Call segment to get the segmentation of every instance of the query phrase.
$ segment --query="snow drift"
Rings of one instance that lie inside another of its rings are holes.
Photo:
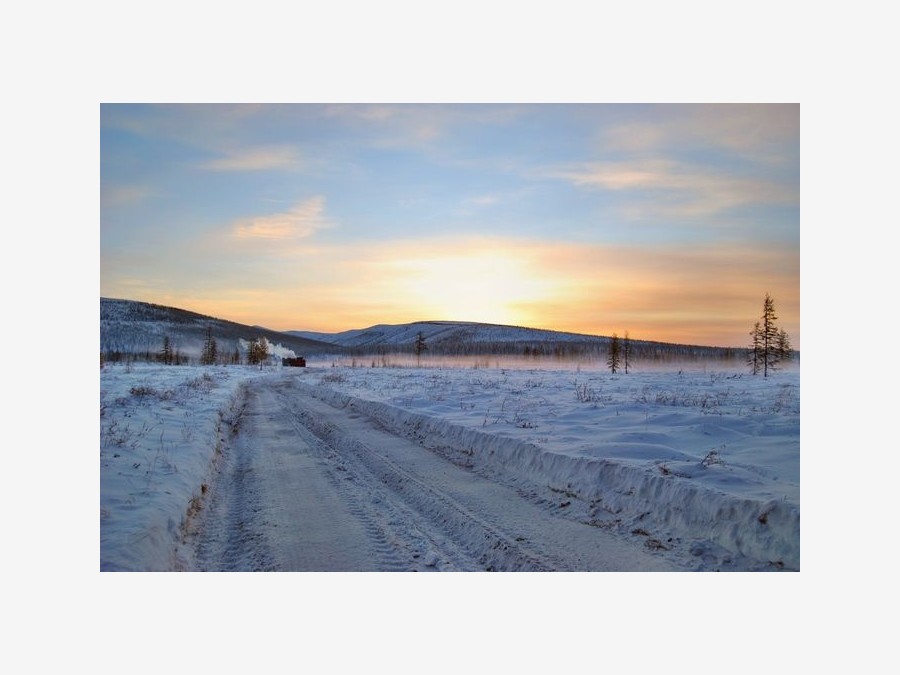
[[[385,403],[363,399],[318,386],[299,385],[308,393],[336,406],[350,407],[377,420],[393,432],[418,439],[423,445],[452,459],[545,499],[554,499],[561,495],[569,499],[570,513],[595,526],[653,532],[658,546],[663,546],[670,537],[689,541],[692,554],[700,556],[717,546],[738,556],[786,569],[800,570],[800,526],[799,507],[779,500],[742,499],[698,485],[689,476],[634,466],[607,459],[573,456],[548,450],[531,443],[450,423],[445,420],[399,408]],[[701,465],[699,471],[716,471],[715,465]]]

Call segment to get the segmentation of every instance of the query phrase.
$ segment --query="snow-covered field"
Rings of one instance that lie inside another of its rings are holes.
[[[213,462],[227,432],[230,417],[239,403],[239,385],[249,378],[268,376],[272,373],[249,367],[214,368],[143,365],[104,366],[100,378],[100,570],[160,571],[178,569],[181,563],[176,558],[181,532],[193,504],[198,505],[214,469]]]
[[[681,570],[800,570],[800,397],[798,368],[767,377],[701,368],[610,375],[600,368],[408,367],[333,366],[323,361],[308,368],[188,367],[106,365],[100,372],[100,570],[190,570],[194,564],[188,535],[204,507],[222,452],[243,404],[241,386],[251,380],[268,380],[298,396],[312,397],[338,409],[348,407],[398,437],[417,440],[424,448],[495,483],[510,487],[564,519],[588,524],[642,546]]]

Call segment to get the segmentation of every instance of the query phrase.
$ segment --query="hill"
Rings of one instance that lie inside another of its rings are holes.
[[[105,357],[113,359],[129,356],[147,357],[160,353],[165,337],[170,339],[173,349],[188,359],[199,359],[210,328],[220,355],[229,358],[237,351],[244,358],[245,343],[264,336],[273,347],[272,353],[278,356],[304,356],[314,354],[341,354],[345,350],[337,345],[256,326],[249,326],[181,309],[137,301],[105,298],[100,297],[100,351]]]
[[[429,344],[446,347],[463,344],[550,342],[559,341],[603,341],[606,345],[608,338],[524,327],[470,322],[424,321],[401,324],[381,324],[362,329],[350,330],[333,334],[302,331],[287,331],[291,335],[324,341],[352,348],[360,347],[399,346],[411,344],[415,341],[417,334],[421,332]]]
[[[447,321],[425,321],[400,324],[379,324],[366,328],[333,333],[302,331],[287,331],[289,335],[328,342],[346,348],[350,354],[360,355],[386,352],[407,353],[413,351],[417,334],[422,332],[431,355],[504,355],[576,357],[605,357],[609,349],[610,337],[505,325]],[[674,344],[643,340],[630,340],[633,358],[660,360],[693,359],[728,359],[743,358],[743,350],[728,348]]]

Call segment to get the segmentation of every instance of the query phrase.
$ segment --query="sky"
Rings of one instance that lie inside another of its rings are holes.
[[[430,320],[480,321],[604,335],[629,333],[631,338],[720,346],[746,346],[767,292],[774,299],[778,323],[800,349],[800,106],[788,103],[642,104],[489,103],[422,104],[100,104],[100,296],[154,302],[270,329],[334,332],[377,324]]]

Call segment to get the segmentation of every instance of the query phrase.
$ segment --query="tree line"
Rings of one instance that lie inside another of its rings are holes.
[[[405,355],[421,357],[426,351],[433,356],[518,356],[536,360],[548,359],[567,360],[607,360],[614,341],[618,346],[617,370],[625,368],[624,360],[627,352],[629,372],[635,362],[666,363],[680,361],[714,361],[744,363],[745,349],[738,347],[717,347],[698,345],[683,345],[619,337],[598,337],[581,340],[564,339],[551,340],[464,341],[457,339],[428,342],[424,333],[420,332],[407,344],[398,344],[350,347],[346,349],[347,355],[363,358],[372,356]]]
[[[260,365],[267,362],[272,351],[272,345],[265,336],[255,338],[246,343],[246,348],[242,350],[236,345],[231,353],[222,351],[209,326],[198,360],[200,365]],[[193,359],[182,352],[168,335],[164,335],[162,345],[157,351],[146,350],[139,352],[110,349],[100,352],[101,366],[105,363],[132,362],[138,361],[155,362],[167,365],[189,365]]]

